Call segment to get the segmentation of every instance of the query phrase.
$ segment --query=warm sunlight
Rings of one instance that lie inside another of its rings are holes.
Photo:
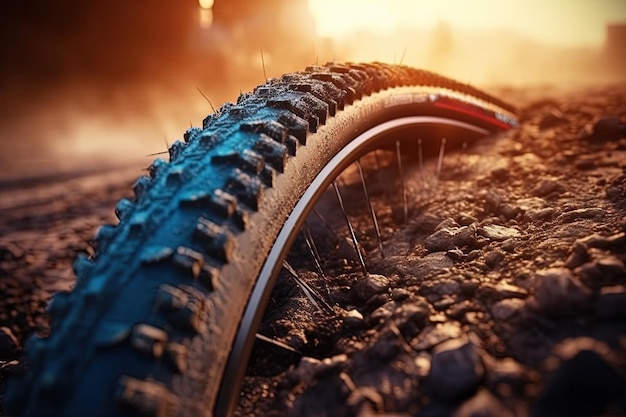
[[[210,9],[213,7],[214,1],[215,0],[199,0],[199,4],[200,8],[205,9]]]
[[[607,22],[626,22],[626,2],[622,0],[553,0],[549,2],[541,0],[479,0],[469,1],[447,0],[430,1],[424,0],[309,0],[309,7],[316,21],[318,35],[336,38],[355,31],[364,30],[378,34],[387,34],[400,28],[431,29],[442,21],[454,28],[471,29],[507,29],[540,42],[560,46],[598,46],[603,42]]]

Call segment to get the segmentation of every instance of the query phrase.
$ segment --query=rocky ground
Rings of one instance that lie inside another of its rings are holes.
[[[447,154],[439,180],[425,191],[421,172],[407,170],[407,187],[410,192],[408,220],[400,222],[397,207],[376,207],[383,231],[385,258],[380,257],[373,239],[363,241],[369,273],[365,277],[348,259],[342,264],[326,266],[326,273],[332,277],[330,302],[348,312],[340,320],[320,314],[289,315],[307,302],[301,296],[283,309],[283,319],[267,322],[260,331],[295,348],[300,354],[286,352],[271,344],[258,344],[245,385],[238,414],[311,416],[374,415],[472,416],[483,415],[626,415],[626,111],[625,86],[600,89],[528,95],[521,91],[507,91],[502,97],[522,107],[522,127],[497,138],[490,138],[458,154]],[[3,184],[0,195],[0,396],[7,379],[21,368],[20,357],[26,337],[34,332],[44,335],[49,327],[44,308],[52,293],[72,286],[71,264],[77,252],[87,251],[97,225],[114,222],[113,206],[119,198],[131,196],[131,184],[142,172],[134,168],[125,171],[52,179],[43,182]]]

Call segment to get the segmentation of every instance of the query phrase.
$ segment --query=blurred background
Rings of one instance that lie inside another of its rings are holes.
[[[0,186],[19,178],[42,177],[80,170],[110,169],[122,165],[148,166],[153,158],[146,155],[164,151],[190,124],[199,125],[211,107],[196,89],[200,89],[216,107],[274,76],[301,69],[310,64],[331,61],[381,61],[406,64],[433,70],[491,91],[504,87],[542,88],[546,87],[579,88],[601,84],[625,82],[626,46],[626,0],[475,0],[471,1],[435,0],[159,0],[137,1],[115,0],[2,0],[0,10]]]

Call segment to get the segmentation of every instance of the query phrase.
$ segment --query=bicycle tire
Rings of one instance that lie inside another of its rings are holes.
[[[72,292],[56,294],[49,307],[52,334],[46,339],[32,338],[27,345],[27,372],[10,383],[5,400],[8,413],[24,415],[125,415],[192,416],[226,414],[231,410],[223,405],[216,409],[225,370],[242,316],[270,249],[289,215],[313,179],[335,155],[361,133],[390,120],[416,115],[445,115],[495,132],[515,126],[515,108],[481,91],[430,72],[393,64],[350,64],[317,66],[269,80],[238,99],[236,104],[227,103],[203,121],[203,128],[191,128],[169,148],[170,162],[158,159],[149,167],[149,176],[140,177],[133,186],[134,201],[123,199],[114,208],[120,224],[102,226],[95,236],[96,256],[79,256],[73,267],[78,280]]]

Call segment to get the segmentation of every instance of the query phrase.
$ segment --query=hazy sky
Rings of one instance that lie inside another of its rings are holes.
[[[560,46],[599,46],[604,42],[606,23],[626,23],[626,0],[309,0],[309,6],[316,19],[318,34],[322,36],[334,36],[346,34],[355,29],[369,28],[381,33],[388,33],[400,25],[412,25],[430,29],[442,20],[455,27],[472,28],[508,28],[539,41]]]

